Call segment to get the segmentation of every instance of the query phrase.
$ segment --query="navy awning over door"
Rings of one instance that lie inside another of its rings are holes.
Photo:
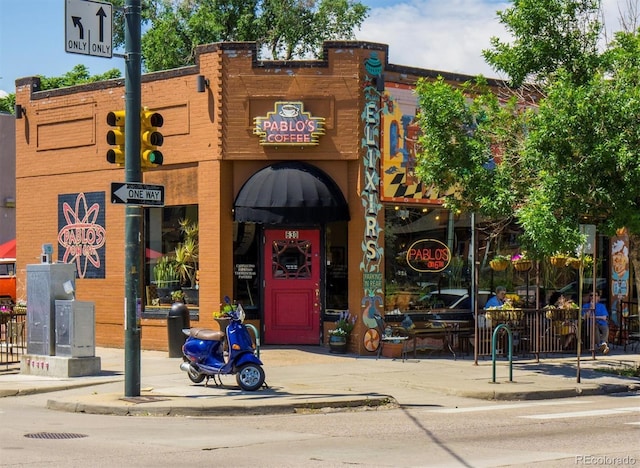
[[[237,195],[234,205],[234,219],[239,222],[249,222],[267,224],[319,224],[337,221],[349,221],[348,206],[341,191],[332,179],[320,169],[302,162],[282,162],[267,167],[259,171],[247,180]]]

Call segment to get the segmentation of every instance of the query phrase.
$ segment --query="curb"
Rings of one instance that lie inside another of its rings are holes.
[[[386,409],[401,407],[392,396],[368,397],[352,399],[276,404],[261,406],[252,406],[234,404],[222,406],[205,406],[201,404],[196,404],[188,398],[180,400],[162,395],[147,395],[138,403],[127,401],[118,394],[104,394],[96,396],[101,400],[108,400],[102,403],[71,401],[48,400],[46,405],[47,409],[69,412],[102,415],[131,416],[235,416],[272,415],[317,412],[323,412],[333,409],[338,410],[361,409]]]
[[[628,384],[599,384],[594,386],[569,388],[515,392],[503,392],[499,390],[491,391],[455,391],[448,394],[462,397],[486,400],[506,401],[543,400],[549,399],[570,398],[578,396],[588,396],[631,392],[640,391],[640,384],[634,383]]]

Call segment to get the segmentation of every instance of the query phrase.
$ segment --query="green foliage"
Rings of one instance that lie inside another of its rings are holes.
[[[41,90],[54,89],[101,81],[121,77],[121,72],[117,69],[112,69],[102,74],[96,75],[90,75],[87,67],[82,64],[78,64],[70,71],[59,77],[47,77],[41,76]]]
[[[186,283],[190,287],[195,287],[196,283],[196,276],[198,267],[199,251],[199,228],[197,223],[184,218],[180,222],[180,228],[185,239],[175,247],[175,262],[176,270],[182,282]]]
[[[336,321],[334,329],[329,331],[330,334],[340,336],[348,336],[353,330],[355,326],[355,322],[356,318],[351,316],[349,312],[344,311],[340,315],[339,319]]]
[[[513,7],[497,12],[500,21],[515,39],[512,44],[506,43],[495,37],[491,38],[491,49],[482,51],[485,59],[495,70],[506,72],[511,79],[514,86],[521,86],[525,81],[545,84],[560,67],[566,69],[577,82],[588,80],[598,63],[597,43],[602,31],[602,25],[599,20],[601,0],[520,0],[513,2]]]
[[[11,93],[6,96],[7,97],[0,98],[0,112],[6,112],[12,114],[16,113],[15,112],[15,93]]]
[[[180,278],[176,266],[175,260],[167,255],[159,258],[153,270],[154,279],[157,287],[164,288],[178,285]]]
[[[183,302],[184,300],[184,294],[182,290],[175,290],[171,292],[171,299],[175,302]]]
[[[491,51],[485,51],[486,60],[497,70],[507,73],[515,84],[522,84],[525,79],[534,79],[536,86],[511,90],[516,99],[505,100],[506,89],[483,90],[479,82],[454,88],[442,80],[418,85],[420,124],[423,131],[417,172],[427,182],[442,190],[458,188],[446,201],[495,219],[514,217],[523,229],[522,245],[535,259],[559,251],[573,252],[584,240],[579,231],[579,224],[597,224],[600,232],[613,233],[616,227],[626,226],[632,235],[640,233],[640,210],[637,188],[640,184],[640,127],[636,124],[640,109],[640,35],[639,31],[619,33],[601,54],[595,47],[602,27],[596,19],[600,2],[595,0],[521,0],[498,16],[516,38],[511,46],[493,39]],[[487,162],[491,153],[497,163],[494,169]],[[527,101],[523,96],[536,98]]]
[[[142,16],[143,20],[142,50],[144,67],[148,71],[155,71],[195,64],[195,50],[198,45],[226,41],[250,41],[258,43],[260,52],[270,52],[271,58],[288,60],[309,55],[320,57],[322,44],[324,40],[353,39],[353,29],[360,27],[369,9],[361,3],[350,0],[143,0]],[[114,21],[114,44],[118,47],[124,44],[124,20],[121,12],[117,12]],[[113,0],[113,5],[122,6],[125,0]]]
[[[435,184],[441,192],[456,190],[446,198],[447,207],[478,212],[490,218],[511,217],[522,192],[528,184],[530,173],[521,163],[520,151],[529,114],[519,108],[515,99],[502,103],[488,89],[484,80],[478,79],[476,83],[466,83],[462,88],[454,88],[440,78],[435,81],[420,80],[416,89],[420,110],[417,118],[423,132],[418,141],[422,150],[417,156],[417,174],[428,184]],[[501,164],[494,164],[493,157],[501,159]]]
[[[112,79],[120,77],[122,73],[116,68],[112,69],[102,74],[96,75],[90,75],[88,69],[85,65],[78,64],[70,71],[59,77],[48,77],[40,76],[40,89],[43,90],[53,89]],[[8,112],[12,114],[15,112],[15,93],[11,93],[4,98],[0,98],[0,111]]]

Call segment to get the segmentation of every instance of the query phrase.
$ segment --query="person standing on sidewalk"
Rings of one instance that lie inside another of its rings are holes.
[[[597,292],[589,295],[589,302],[584,303],[582,312],[583,318],[586,318],[587,330],[591,330],[594,329],[590,321],[595,317],[595,337],[597,341],[593,341],[599,343],[599,350],[605,355],[609,353],[608,341],[609,329],[608,321],[609,315],[606,306],[599,302],[599,293]]]

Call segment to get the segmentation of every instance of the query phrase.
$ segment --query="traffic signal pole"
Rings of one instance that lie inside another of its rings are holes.
[[[142,213],[142,207],[128,204],[125,209],[125,329],[125,397],[140,397],[140,363],[141,331],[140,324],[141,306],[140,289],[141,269],[140,265]],[[125,26],[125,182],[141,182],[140,142],[141,80],[141,0],[126,0],[124,8]]]

